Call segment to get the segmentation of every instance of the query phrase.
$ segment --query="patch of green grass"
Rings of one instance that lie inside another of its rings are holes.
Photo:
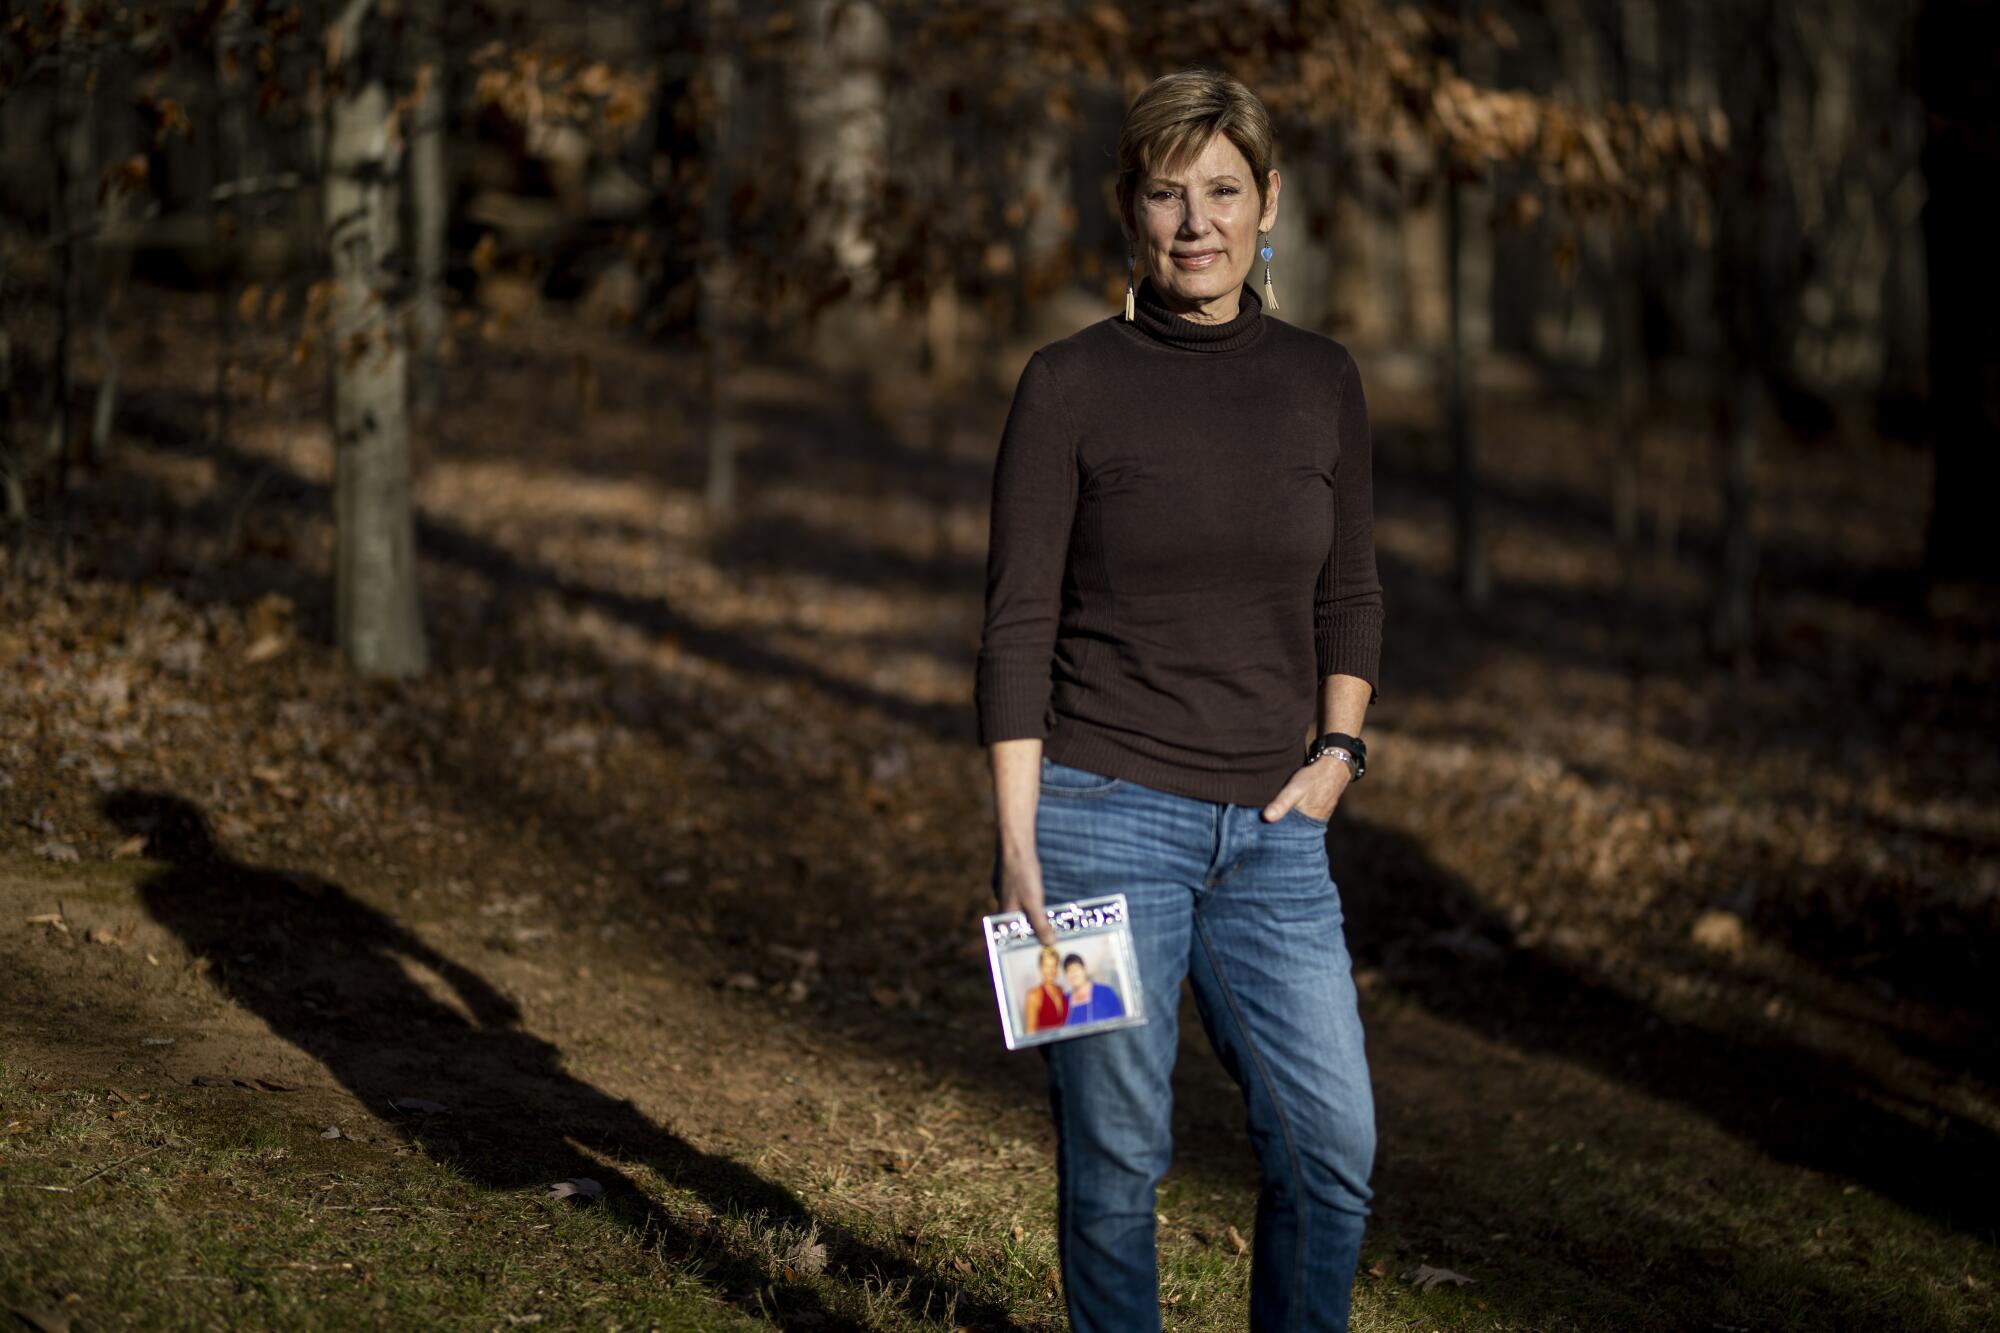
[[[503,1195],[473,1186],[419,1154],[382,1145],[322,1140],[310,1126],[266,1118],[244,1120],[185,1096],[122,1106],[91,1090],[36,1092],[37,1072],[11,1063],[0,1067],[0,1127],[26,1124],[0,1140],[0,1306],[62,1312],[87,1325],[343,1328],[366,1326],[490,1327],[508,1321],[668,1330],[725,1330],[762,1324],[713,1285],[708,1255],[676,1252],[623,1226],[606,1207],[549,1203],[536,1190]]]
[[[66,1312],[83,1325],[343,1328],[369,1325],[488,1328],[525,1320],[558,1327],[688,1330],[807,1326],[942,1330],[987,1324],[966,1310],[974,1303],[1029,1331],[1062,1327],[1048,1171],[1030,1161],[991,1171],[940,1162],[940,1185],[890,1200],[851,1169],[802,1163],[798,1189],[813,1218],[708,1208],[701,1195],[630,1161],[614,1167],[641,1187],[586,1206],[546,1202],[539,1189],[496,1191],[396,1140],[327,1140],[272,1101],[171,1088],[135,1105],[98,1088],[53,1088],[46,1070],[0,1061],[0,1153],[0,1306]],[[1737,1180],[1705,1178],[1702,1162],[1672,1154],[1620,1166],[1570,1142],[1497,1164],[1481,1199],[1421,1191],[1422,1176],[1404,1173],[1369,1232],[1353,1309],[1356,1331],[1746,1328],[1978,1329],[1993,1315],[1992,1250],[1843,1182],[1776,1168]],[[1160,1193],[1162,1294],[1168,1328],[1193,1332],[1242,1328],[1250,1263],[1228,1232],[1250,1239],[1247,1182],[1194,1171],[1171,1175]],[[1492,1179],[1513,1180],[1520,1222],[1509,1234],[1470,1238],[1433,1229],[1426,1217],[1462,1210],[1493,1216]],[[1420,1292],[1400,1279],[1420,1262],[1467,1271],[1477,1283]],[[1571,1189],[1550,1190],[1547,1163],[1560,1160]]]

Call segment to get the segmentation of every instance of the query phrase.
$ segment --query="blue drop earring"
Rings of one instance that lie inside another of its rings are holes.
[[[1263,289],[1264,305],[1266,309],[1274,311],[1279,309],[1272,282],[1271,265],[1275,251],[1268,241],[1268,234],[1260,233],[1260,256],[1265,266]]]

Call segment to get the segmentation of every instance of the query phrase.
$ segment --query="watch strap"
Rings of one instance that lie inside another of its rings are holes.
[[[1305,760],[1308,765],[1331,752],[1341,752],[1343,760],[1347,763],[1356,781],[1364,775],[1366,767],[1366,746],[1358,737],[1336,732],[1329,732],[1317,737],[1309,748]]]

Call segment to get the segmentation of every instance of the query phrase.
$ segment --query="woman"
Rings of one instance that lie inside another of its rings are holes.
[[[984,628],[975,684],[979,741],[990,748],[997,821],[994,885],[1002,908],[1024,910],[1050,943],[1042,904],[1113,892],[1127,894],[1148,1023],[1044,1047],[1058,1143],[1059,1239],[1070,1321],[1082,1333],[1159,1328],[1153,1194],[1171,1156],[1170,1097],[1179,986],[1189,977],[1208,1038],[1242,1088],[1263,1178],[1256,1215],[1250,1321],[1255,1330],[1343,1329],[1369,1200],[1374,1141],[1372,1093],[1325,835],[1334,808],[1366,758],[1357,736],[1375,691],[1383,609],[1373,544],[1370,438],[1359,372],[1341,344],[1271,318],[1246,279],[1272,231],[1281,194],[1265,107],[1234,78],[1199,70],[1158,79],[1131,104],[1120,136],[1117,197],[1134,273],[1126,310],[1038,350],[1023,371],[996,458]]]
[[[1070,954],[1063,962],[1063,971],[1069,983],[1067,1024],[1077,1026],[1123,1017],[1125,1013],[1121,1000],[1112,987],[1092,978],[1085,960],[1079,954]]]
[[[1023,1002],[1024,1031],[1031,1033],[1063,1026],[1068,1018],[1069,1002],[1067,994],[1058,982],[1060,968],[1058,950],[1045,943],[1039,954],[1040,981]]]

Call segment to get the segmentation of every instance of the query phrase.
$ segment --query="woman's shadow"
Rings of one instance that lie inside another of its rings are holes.
[[[215,844],[200,808],[176,795],[126,789],[105,796],[100,809],[122,832],[145,836],[148,856],[171,864],[139,886],[148,911],[202,960],[222,992],[321,1063],[350,1092],[393,1123],[412,1145],[478,1185],[497,1190],[541,1189],[569,1177],[593,1177],[605,1186],[603,1206],[642,1237],[656,1236],[676,1255],[701,1258],[724,1295],[750,1309],[831,1328],[861,1326],[831,1311],[804,1283],[772,1283],[767,1259],[740,1252],[713,1223],[690,1224],[661,1207],[610,1161],[639,1160],[702,1201],[711,1218],[737,1214],[804,1231],[815,1226],[826,1247],[826,1273],[839,1281],[907,1281],[905,1301],[942,1310],[955,1301],[960,1321],[988,1328],[1015,1328],[1005,1311],[916,1270],[911,1264],[808,1210],[790,1191],[728,1158],[704,1152],[620,1100],[564,1071],[559,1048],[520,1027],[520,1009],[478,974],[440,953],[395,920],[318,876],[234,861]],[[399,1114],[392,1103],[415,1096],[449,1106],[442,1114]],[[408,965],[424,967],[442,981],[462,1010],[419,984]]]

